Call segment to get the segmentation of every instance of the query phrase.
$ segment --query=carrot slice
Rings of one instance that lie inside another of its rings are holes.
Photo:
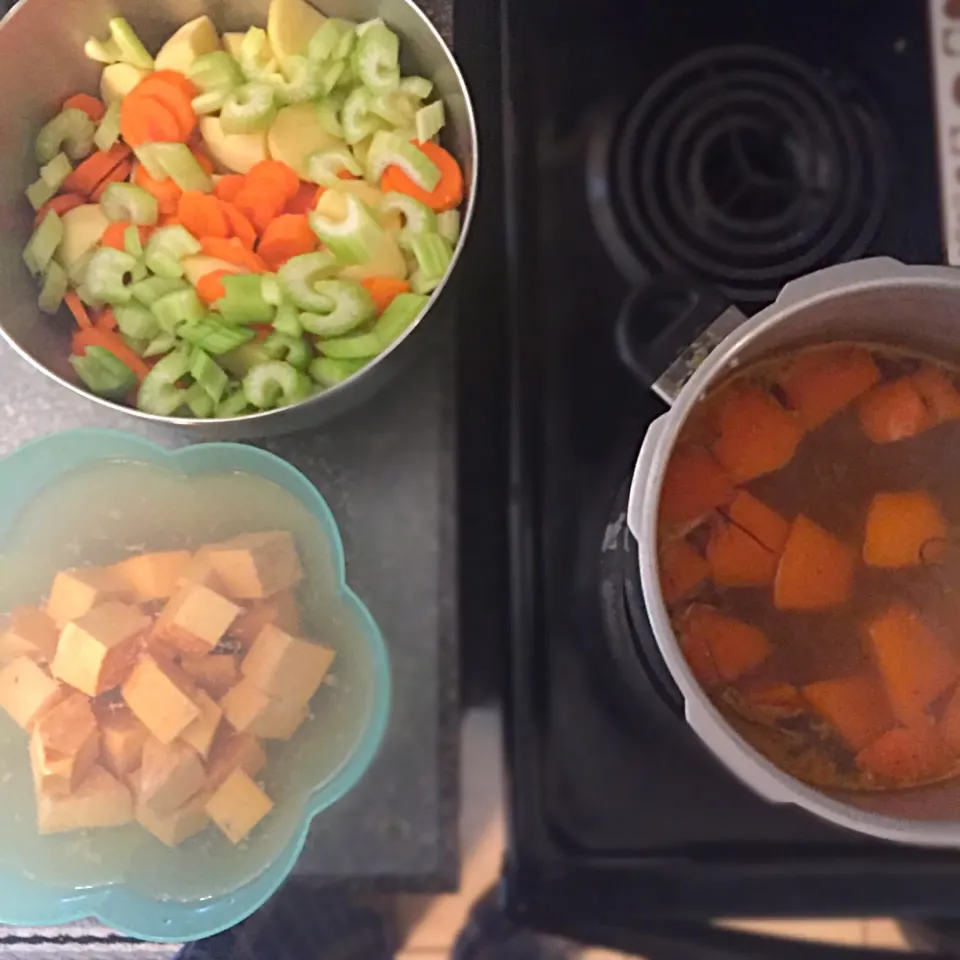
[[[201,300],[210,305],[226,295],[226,290],[222,281],[223,276],[231,275],[232,271],[224,269],[218,269],[205,274],[197,281],[195,289]]]
[[[707,547],[706,554],[714,581],[720,586],[761,586],[773,582],[778,562],[789,532],[789,523],[765,504],[745,491],[738,491],[729,505],[721,509],[721,516],[715,521]]]
[[[863,555],[864,562],[872,566],[894,569],[918,565],[931,558],[923,550],[935,552],[947,536],[948,525],[939,508],[927,492],[921,490],[875,494],[868,510]]]
[[[911,382],[931,412],[934,423],[938,424],[960,418],[960,391],[945,373],[933,366],[925,366],[912,375]]]
[[[261,161],[253,166],[247,173],[245,178],[247,186],[254,187],[264,184],[268,186],[269,190],[283,196],[285,205],[299,192],[301,182],[296,172],[284,162],[271,159]]]
[[[797,419],[778,404],[768,393],[756,386],[745,386],[730,392],[720,404],[717,413],[718,437],[712,446],[713,455],[738,481],[745,482],[783,467],[792,457],[803,435],[802,427]]]
[[[864,675],[818,681],[803,687],[803,696],[836,730],[854,752],[859,751],[878,738],[893,726],[895,721],[883,687],[874,677]]]
[[[145,97],[158,101],[165,106],[176,119],[181,135],[179,139],[184,142],[188,140],[196,125],[196,116],[191,103],[192,97],[196,95],[195,89],[188,79],[173,71],[159,71],[148,75],[129,94],[127,99]],[[181,85],[183,80],[193,93],[189,92]],[[177,79],[173,81],[169,80],[171,76]]]
[[[92,321],[84,305],[75,291],[71,290],[64,295],[64,301],[70,310],[79,327],[83,330],[92,329],[93,325]]]
[[[960,754],[960,687],[951,695],[938,726],[943,740],[954,752]]]
[[[265,262],[259,256],[248,249],[236,238],[227,239],[214,237],[200,237],[202,252],[208,255],[245,268],[253,272],[268,272],[268,268]]]
[[[738,686],[744,703],[753,713],[771,719],[775,719],[798,716],[809,711],[808,704],[804,701],[796,687],[789,683],[774,681],[761,681],[749,678]]]
[[[54,197],[41,206],[36,214],[34,224],[35,229],[41,223],[48,212],[52,211],[61,216],[75,207],[87,202],[87,197],[74,193],[65,193]]]
[[[311,183],[301,182],[297,192],[288,202],[284,210],[285,213],[304,214],[313,210],[316,206],[318,200],[324,190]]]
[[[892,784],[906,786],[946,771],[950,762],[950,756],[936,729],[929,725],[918,725],[910,727],[896,727],[888,731],[856,755],[857,766],[865,773],[881,781]]]
[[[108,186],[113,183],[125,182],[129,177],[133,168],[133,164],[131,160],[127,159],[122,161],[104,177],[92,192],[89,198],[93,201],[99,201]]]
[[[360,282],[372,297],[376,306],[377,314],[381,314],[398,294],[408,292],[411,288],[408,281],[388,276],[375,276],[362,279]]]
[[[283,194],[266,180],[257,185],[247,185],[237,194],[232,202],[236,209],[244,215],[255,228],[261,235],[271,221],[279,215],[286,203]]]
[[[108,247],[119,250],[124,250],[124,236],[126,227],[130,225],[129,222],[113,222],[105,230],[100,239],[100,246]]]
[[[802,425],[808,431],[821,425],[878,382],[882,376],[868,349],[861,347],[841,346],[801,353],[788,366],[779,379],[779,384]]]
[[[150,368],[122,339],[117,333],[92,327],[78,331],[74,336],[72,342],[72,352],[83,356],[88,346],[99,346],[108,350],[127,365],[141,382],[149,372]]]
[[[176,88],[189,100],[198,95],[199,90],[188,77],[178,71],[170,69],[154,70],[138,84],[135,90],[143,89],[147,84],[161,81]]]
[[[94,123],[98,123],[102,119],[106,112],[106,108],[100,100],[89,94],[80,92],[69,97],[64,101],[61,109],[77,109],[87,114]]]
[[[875,443],[890,443],[917,435],[932,425],[933,418],[911,378],[905,377],[893,382],[879,385],[862,397],[859,403],[860,424],[865,434]]]
[[[851,590],[854,568],[854,554],[848,547],[827,531],[803,515],[799,515],[793,520],[777,569],[774,581],[774,604],[778,609],[813,610],[834,606],[846,600]]]
[[[124,100],[121,107],[121,133],[126,143],[133,147],[152,142],[179,142],[185,139],[180,123],[177,118],[164,103],[152,96],[130,94]]]
[[[177,216],[183,226],[192,234],[197,237],[205,236],[227,238],[232,232],[219,200],[198,191],[184,191],[178,201]]]
[[[453,156],[442,147],[432,142],[411,141],[439,168],[441,175],[440,179],[433,191],[426,191],[411,180],[403,170],[396,166],[387,167],[381,180],[381,188],[385,191],[395,191],[407,194],[437,211],[455,209],[463,201],[463,176],[461,168]]]
[[[95,329],[110,331],[116,330],[118,325],[114,312],[110,306],[102,310],[94,322]]]
[[[665,602],[670,605],[692,593],[709,575],[711,569],[703,557],[682,537],[661,545],[659,552],[660,580]]]
[[[63,192],[75,193],[88,197],[105,177],[130,155],[130,148],[125,144],[117,143],[107,151],[98,151],[87,158],[76,167],[66,178],[62,186]]]
[[[273,270],[278,270],[288,260],[295,256],[313,252],[319,247],[318,236],[313,232],[305,215],[281,214],[269,223],[264,231],[257,249],[258,253]]]
[[[240,240],[242,244],[252,251],[257,241],[257,233],[250,221],[231,203],[221,201],[220,206],[233,236]]]
[[[176,212],[180,197],[183,191],[171,178],[160,180],[154,179],[146,170],[142,164],[138,164],[133,177],[134,183],[140,186],[156,198],[158,202],[158,208],[161,214],[172,214]]]
[[[733,498],[735,491],[732,479],[705,448],[697,446],[685,446],[675,450],[667,466],[660,495],[659,516],[661,524],[670,527],[696,523],[712,510],[729,502]]]
[[[239,174],[228,174],[220,177],[214,186],[214,195],[221,200],[228,202],[232,202],[235,197],[244,187],[246,182],[244,176]]]
[[[694,643],[701,642],[708,648],[712,661],[721,680],[731,682],[736,680],[765,661],[773,649],[764,633],[754,626],[722,613],[718,610],[704,604],[692,604],[685,614],[681,624],[681,635]]]
[[[708,644],[702,636],[681,635],[679,639],[681,651],[696,679],[706,689],[711,689],[720,685],[722,681],[714,661]]]
[[[894,604],[868,625],[867,629],[876,663],[894,714],[899,721],[908,726],[930,721],[925,712],[934,701],[960,678],[960,665],[952,653],[909,606],[899,602]]]

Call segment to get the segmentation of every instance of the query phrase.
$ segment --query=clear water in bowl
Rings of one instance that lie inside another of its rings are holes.
[[[38,494],[14,527],[0,559],[0,610],[41,600],[57,570],[79,565],[112,563],[135,551],[199,546],[252,530],[287,529],[294,535],[307,574],[298,591],[305,635],[337,650],[335,665],[311,705],[311,715],[290,742],[268,741],[268,766],[258,778],[277,806],[244,843],[235,847],[214,827],[171,850],[138,825],[45,836],[37,834],[26,734],[3,713],[0,723],[0,862],[47,883],[73,889],[123,881],[152,899],[194,900],[221,895],[252,879],[274,859],[300,827],[305,801],[313,789],[330,779],[346,761],[371,715],[374,679],[363,628],[353,609],[339,594],[333,549],[319,520],[296,497],[267,479],[244,473],[216,473],[187,477],[147,463],[108,462],[71,472]]]

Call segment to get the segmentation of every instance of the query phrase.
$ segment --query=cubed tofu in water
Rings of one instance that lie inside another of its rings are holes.
[[[127,706],[120,705],[118,709],[112,709],[101,714],[100,722],[102,763],[115,775],[121,779],[129,775],[141,765],[144,746],[150,735],[149,730],[133,713]]]
[[[238,656],[231,654],[219,654],[215,653],[198,656],[184,656],[180,662],[181,670],[200,688],[218,700],[241,679]]]
[[[129,671],[139,651],[142,638],[151,620],[136,607],[117,601],[110,601],[71,621],[64,627],[52,667],[53,675],[90,696],[97,696],[121,683]]]
[[[97,606],[109,600],[121,598],[129,594],[129,588],[123,583],[108,569],[89,567],[59,572],[54,579],[46,608],[47,613],[59,628],[63,629],[68,622],[84,615]]]
[[[216,738],[209,758],[208,773],[208,783],[211,789],[218,787],[234,769],[241,769],[253,778],[266,766],[267,758],[262,745],[257,737],[250,734],[232,733],[225,724]]]
[[[299,635],[300,631],[299,611],[294,591],[288,588],[266,599],[251,602],[234,622],[229,631],[229,635],[238,641],[242,649],[248,650],[266,625],[272,624],[292,635]]]
[[[200,716],[200,709],[194,701],[196,692],[185,675],[171,663],[163,662],[152,656],[144,655],[135,666],[121,688],[124,700],[134,714],[161,743],[171,743],[195,720]]]
[[[208,800],[205,808],[208,815],[233,844],[239,844],[270,811],[274,805],[271,800],[243,770],[235,769],[226,779]]]
[[[99,756],[100,748],[100,734],[90,700],[83,694],[74,692],[58,702],[37,720],[30,740],[30,756],[36,793],[59,797],[64,796],[75,790],[91,771]]]
[[[0,663],[8,663],[21,656],[26,656],[38,661],[48,663],[53,660],[61,632],[45,611],[35,607],[21,606],[12,611],[10,625],[0,637]]]
[[[240,535],[223,544],[209,548],[209,557],[214,569],[222,582],[227,596],[233,599],[262,599],[294,586],[303,578],[303,571],[292,535],[285,531],[270,531]]]
[[[240,607],[208,587],[201,585],[190,585],[178,591],[164,609],[157,621],[155,631],[166,641],[187,654],[200,654],[212,651],[241,611]]]
[[[144,746],[142,763],[138,776],[138,803],[144,805],[159,816],[170,816],[203,788],[206,782],[204,767],[196,751],[183,742],[164,744],[154,738],[149,738]]]
[[[71,794],[61,797],[40,794],[37,799],[38,828],[41,835],[81,829],[120,826],[133,821],[133,802],[130,790],[101,766],[95,764],[90,773]]]
[[[6,666],[0,673],[0,705],[23,729],[30,730],[38,718],[66,695],[67,689],[50,676],[46,670],[28,657],[21,657]]]
[[[245,678],[219,702],[225,718],[238,733],[248,733],[267,739],[290,739],[308,715],[309,709],[306,704],[290,699],[273,699],[261,690],[249,678]]]
[[[129,586],[137,602],[143,602],[169,598],[177,592],[179,580],[190,565],[193,555],[191,551],[181,550],[175,550],[135,555],[117,564],[109,569],[119,580]]]
[[[203,831],[210,824],[210,819],[204,808],[210,796],[206,793],[201,793],[173,812],[165,816],[160,816],[142,802],[137,803],[135,811],[136,820],[159,840],[170,847],[175,847]]]
[[[260,633],[241,665],[243,675],[254,682],[258,688],[270,696],[304,704],[315,694],[336,656],[332,649],[295,637],[269,623]]]
[[[209,755],[215,737],[221,723],[222,711],[219,705],[205,692],[198,690],[194,701],[200,709],[200,716],[189,725],[180,735],[180,739],[191,747],[204,759]]]

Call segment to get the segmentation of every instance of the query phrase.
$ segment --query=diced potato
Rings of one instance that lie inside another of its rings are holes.
[[[232,625],[229,632],[231,637],[236,638],[244,649],[249,649],[265,626],[271,623],[290,634],[297,635],[301,632],[298,607],[295,594],[291,588],[281,591],[267,599],[253,602],[245,609]]]
[[[313,153],[343,147],[343,141],[334,136],[322,126],[313,103],[298,103],[281,108],[270,127],[267,136],[267,146],[271,158],[289,165],[303,180],[308,178],[307,158]]]
[[[266,754],[258,738],[254,735],[242,733],[229,733],[229,726],[223,726],[220,733],[216,738],[209,758],[208,775],[208,782],[211,788],[217,788],[234,769],[241,769],[253,778],[266,766],[267,759]]]
[[[47,834],[89,828],[121,826],[133,820],[133,803],[130,790],[101,766],[95,764],[90,773],[73,793],[64,797],[54,797],[44,794],[39,795],[37,801],[38,826],[40,834]]]
[[[241,611],[240,607],[206,586],[192,585],[182,588],[169,602],[156,622],[156,633],[183,652],[196,654],[209,652],[214,648]]]
[[[245,174],[258,163],[268,159],[266,131],[258,131],[240,134],[228,134],[223,131],[219,117],[206,115],[199,120],[199,127],[205,148],[219,168],[238,173]]]
[[[109,105],[123,100],[145,77],[149,75],[149,71],[138,68],[128,64],[118,63],[105,66],[101,74],[100,87],[101,98],[105,104]]]
[[[303,578],[303,571],[292,536],[287,531],[270,531],[260,533],[244,534],[210,550],[209,556],[214,568],[224,584],[227,595],[232,599],[261,599],[295,586]]]
[[[171,70],[186,74],[193,63],[200,55],[215,51],[220,49],[220,42],[215,26],[209,17],[205,15],[183,24],[162,46],[155,57],[155,70]]]
[[[271,0],[267,20],[267,33],[271,47],[276,58],[281,62],[292,56],[305,53],[310,39],[327,18],[305,0]]]
[[[6,666],[0,673],[0,706],[24,729],[31,730],[37,719],[66,695],[67,689],[51,677],[48,672],[28,657],[21,657]]]
[[[129,558],[109,568],[119,581],[129,586],[137,602],[142,602],[169,598],[176,593],[179,581],[190,565],[193,555],[190,551],[180,550],[141,554]]]
[[[135,811],[136,820],[163,843],[170,847],[175,847],[204,830],[210,824],[210,819],[204,808],[209,798],[208,794],[202,792],[171,814],[164,816],[157,815],[152,809],[142,802],[137,803]]]
[[[201,710],[200,716],[187,727],[181,735],[181,739],[205,759],[209,754],[222,718],[222,711],[218,704],[205,692],[199,690],[196,695],[195,702]]]
[[[267,739],[290,739],[308,714],[308,708],[305,703],[289,699],[277,700],[262,692],[249,678],[245,678],[219,702],[224,716],[237,732],[248,733]]]
[[[180,662],[181,668],[197,686],[216,699],[221,699],[241,678],[238,658],[232,654],[218,654],[214,653],[200,656],[184,656]]]
[[[138,776],[139,787],[137,801],[162,817],[171,815],[202,789],[206,781],[205,771],[198,755],[189,745],[179,742],[165,745],[151,736],[144,745],[142,763]]]
[[[200,709],[194,701],[196,694],[187,677],[175,666],[148,655],[143,655],[122,686],[123,698],[132,711],[157,739],[169,745],[200,715]]]
[[[30,740],[29,752],[36,794],[54,797],[63,797],[75,791],[91,772],[99,757],[100,747],[99,733],[94,729],[75,754],[62,754],[47,749],[35,728]]]
[[[69,622],[63,630],[52,666],[53,675],[90,696],[97,696],[118,685],[128,673],[139,651],[142,636],[150,624],[150,619],[136,607],[112,600]]]
[[[121,705],[119,709],[110,710],[101,716],[100,725],[102,744],[102,762],[112,773],[121,778],[130,774],[141,765],[143,749],[150,734],[145,725],[126,707]]]
[[[55,577],[46,607],[46,611],[59,628],[63,629],[68,622],[89,612],[96,606],[108,600],[122,597],[129,592],[129,588],[121,582],[108,570],[92,567],[59,572]]]
[[[272,624],[268,624],[261,632],[241,665],[243,675],[254,682],[258,688],[272,697],[288,700],[301,704],[306,703],[318,689],[336,655],[334,651],[329,648],[294,637]]]
[[[233,844],[237,844],[247,837],[252,830],[273,809],[273,802],[243,770],[235,769],[208,800],[205,809],[208,815]]]
[[[244,33],[240,32],[227,32],[222,35],[221,39],[223,47],[229,54],[238,60],[241,54],[241,49],[244,37]]]
[[[51,618],[41,609],[35,607],[21,606],[12,610],[10,626],[0,637],[0,663],[7,663],[21,656],[48,663],[53,660],[59,639],[59,630]]]

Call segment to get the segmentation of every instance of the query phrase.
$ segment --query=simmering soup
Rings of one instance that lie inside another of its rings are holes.
[[[760,752],[790,774],[816,786],[860,790],[887,790],[921,785],[960,775],[960,542],[955,534],[960,517],[960,372],[920,356],[880,346],[848,343],[798,350],[742,369],[708,394],[686,423],[667,468],[660,501],[658,544],[661,585],[677,637],[692,672],[731,725]]]

